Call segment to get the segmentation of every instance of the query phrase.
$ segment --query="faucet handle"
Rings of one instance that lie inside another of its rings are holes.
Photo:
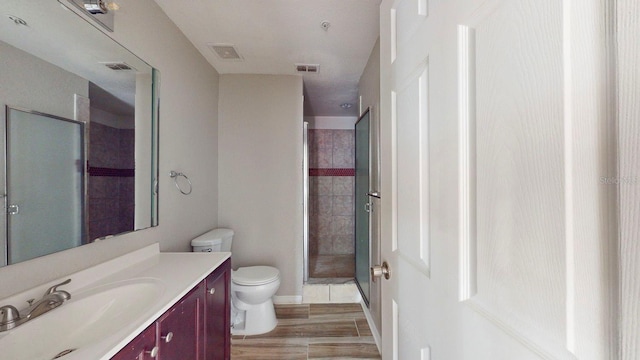
[[[20,315],[19,312],[14,306],[10,305],[7,305],[0,307],[0,326],[5,326],[11,324],[20,319]]]
[[[55,285],[51,287],[46,291],[45,296],[53,293],[59,290],[56,289],[60,286],[68,284],[72,281],[71,280],[70,278],[63,282]]]
[[[59,295],[66,301],[71,299],[71,294],[69,292],[62,290],[56,290],[55,293]]]

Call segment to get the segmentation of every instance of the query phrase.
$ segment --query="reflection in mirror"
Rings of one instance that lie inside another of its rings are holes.
[[[4,142],[0,178],[4,183],[4,215],[0,217],[0,265],[10,264],[90,242],[96,239],[157,225],[157,146],[159,72],[107,36],[74,11],[68,1],[34,0],[7,0],[3,2],[3,12],[12,16],[0,18],[0,103],[4,109],[0,114]]]
[[[20,262],[41,255],[70,248],[82,244],[84,229],[85,172],[83,171],[85,160],[85,124],[49,115],[9,108],[6,115],[6,169],[7,237],[8,241],[7,252],[8,263]],[[48,236],[50,241],[42,241],[43,236]],[[55,168],[48,164],[56,164]]]

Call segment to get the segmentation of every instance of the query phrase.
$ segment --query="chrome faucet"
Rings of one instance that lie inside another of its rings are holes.
[[[13,328],[17,326],[22,323],[19,312],[13,305],[8,305],[0,307],[0,331],[5,331]]]
[[[71,281],[71,279],[68,279],[63,282],[55,285],[49,288],[45,293],[44,298],[48,295],[55,294],[61,294],[64,298],[64,300],[68,300],[72,297],[71,296],[67,291],[62,290],[58,290],[57,288],[63,285],[69,284]]]
[[[63,303],[71,298],[71,296],[69,292],[62,290],[58,290],[58,287],[70,283],[72,279],[68,279],[65,281],[49,288],[40,300],[36,301],[32,299],[28,301],[29,305],[26,309],[19,311],[12,305],[8,305],[0,307],[0,332],[12,329],[49,311],[63,304]]]

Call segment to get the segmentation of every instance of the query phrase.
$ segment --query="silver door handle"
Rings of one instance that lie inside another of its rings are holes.
[[[366,193],[366,196],[374,197],[376,198],[380,198],[380,196],[379,192],[371,191],[373,192],[370,192]]]
[[[370,268],[371,272],[371,277],[374,282],[375,282],[376,278],[384,276],[384,278],[388,280],[389,279],[391,275],[391,271],[387,262],[385,260],[382,265],[374,266]]]

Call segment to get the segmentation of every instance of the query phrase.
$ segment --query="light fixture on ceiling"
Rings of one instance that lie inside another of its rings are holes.
[[[109,10],[114,10],[114,11],[119,9],[119,5],[113,1],[97,0],[83,0],[84,8],[86,11],[93,15],[98,14],[105,14],[109,12]]]
[[[331,25],[329,21],[322,21],[320,24],[321,28],[325,31],[329,31],[328,30]]]
[[[62,5],[75,12],[82,17],[86,16],[90,17],[90,21],[94,22],[108,31],[113,32],[114,30],[114,24],[115,10],[119,10],[119,6],[115,1],[103,0],[59,0]],[[73,5],[71,8],[68,4]]]
[[[84,6],[85,10],[91,14],[95,15],[96,14],[106,14],[109,10],[105,1],[101,0],[84,0]]]
[[[353,104],[349,103],[344,103],[340,104],[340,106],[341,108],[346,110],[352,108]]]

